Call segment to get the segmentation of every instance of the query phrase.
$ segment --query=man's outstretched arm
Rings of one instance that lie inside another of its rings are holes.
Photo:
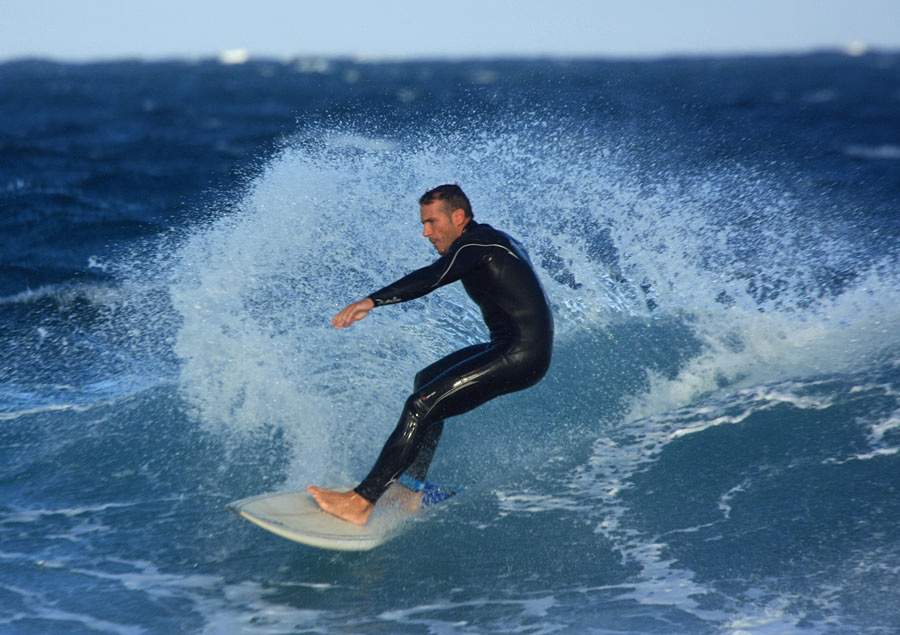
[[[332,319],[331,324],[336,329],[350,326],[351,324],[364,318],[373,307],[374,309],[375,303],[368,297],[360,301],[354,302],[348,305],[342,310]]]

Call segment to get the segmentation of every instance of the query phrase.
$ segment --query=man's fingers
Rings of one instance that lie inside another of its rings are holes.
[[[349,325],[348,310],[344,308],[332,321],[332,325],[337,328],[345,327]]]
[[[346,327],[359,320],[365,317],[371,308],[366,306],[365,301],[361,301],[350,304],[346,307],[335,316],[330,324],[336,328]]]

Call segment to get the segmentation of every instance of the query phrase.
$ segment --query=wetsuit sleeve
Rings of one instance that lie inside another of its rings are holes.
[[[391,284],[368,296],[378,306],[408,301],[421,297],[440,287],[459,280],[464,274],[474,268],[479,264],[484,252],[484,246],[472,243],[466,243],[449,252],[430,265],[414,271]]]

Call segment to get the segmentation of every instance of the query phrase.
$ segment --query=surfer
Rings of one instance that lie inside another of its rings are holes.
[[[345,306],[330,322],[336,328],[344,328],[364,318],[373,308],[413,300],[454,281],[462,281],[466,293],[480,307],[491,341],[460,349],[417,373],[413,392],[406,401],[399,423],[386,442],[371,471],[357,487],[345,493],[309,485],[307,489],[322,509],[354,524],[365,525],[375,503],[403,473],[423,482],[447,417],[463,414],[498,396],[533,386],[545,375],[551,361],[553,322],[549,304],[528,256],[516,240],[486,224],[475,222],[469,199],[458,185],[443,185],[426,192],[419,200],[423,232],[441,256],[434,263],[411,273],[363,299]]]

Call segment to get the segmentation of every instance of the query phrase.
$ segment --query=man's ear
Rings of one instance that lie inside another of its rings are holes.
[[[455,227],[459,227],[463,226],[466,220],[466,216],[465,212],[462,208],[458,208],[451,213],[451,220]]]

